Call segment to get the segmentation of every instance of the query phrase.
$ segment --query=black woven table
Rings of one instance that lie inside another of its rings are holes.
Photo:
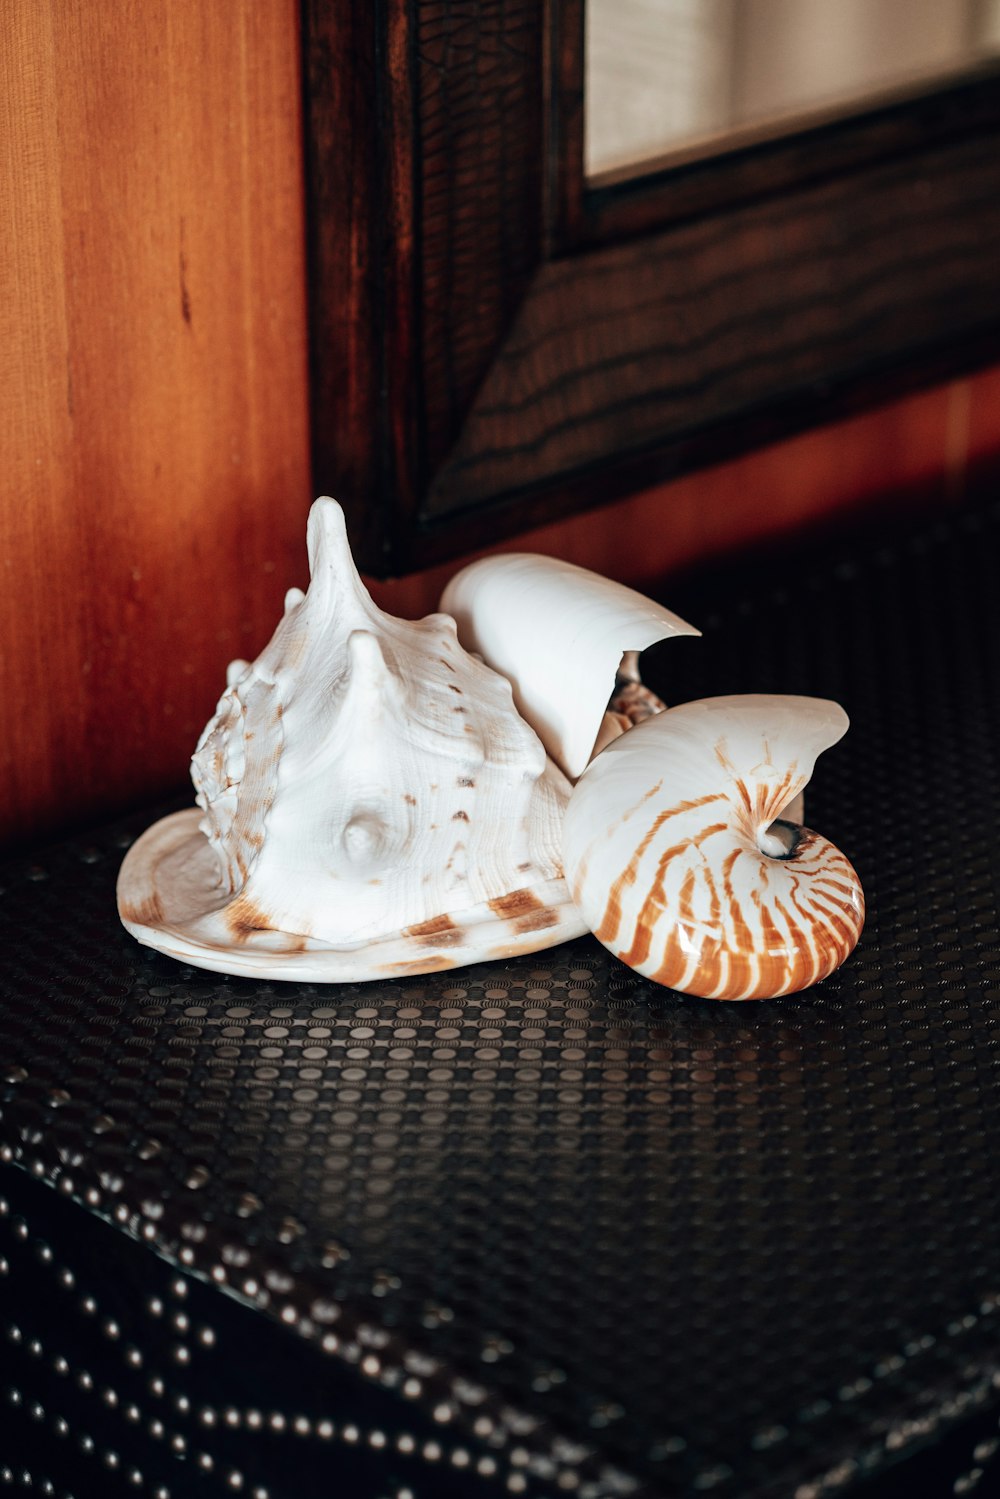
[[[669,600],[707,634],[654,649],[646,673],[669,702],[733,691],[811,692],[841,700],[853,719],[849,737],[818,764],[807,818],[848,853],[867,886],[869,921],[855,958],[821,988],[781,1002],[722,1005],[679,997],[632,975],[590,938],[505,964],[369,985],[285,985],[206,975],[139,948],[117,924],[113,884],[124,847],[158,812],[9,865],[2,873],[0,1332],[0,1482],[47,1494],[392,1498],[521,1494],[533,1498],[704,1495],[742,1499],[1000,1492],[1000,950],[997,939],[1000,898],[1000,512],[984,510],[889,543],[866,540],[703,581]]]

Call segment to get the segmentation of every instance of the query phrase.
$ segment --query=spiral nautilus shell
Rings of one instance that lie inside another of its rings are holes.
[[[668,987],[708,998],[741,1000],[790,994],[827,978],[853,950],[862,929],[865,905],[859,879],[846,857],[821,835],[781,819],[810,777],[816,756],[844,734],[848,719],[836,703],[807,698],[750,695],[688,703],[641,722],[596,757],[575,787],[564,821],[563,848],[567,878],[576,904],[599,940],[634,970]]]

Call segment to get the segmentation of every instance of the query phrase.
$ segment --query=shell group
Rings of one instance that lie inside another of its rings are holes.
[[[353,565],[340,506],[321,498],[309,514],[309,590],[291,589],[275,636],[256,660],[231,663],[226,688],[191,761],[199,808],[156,823],[128,853],[118,882],[121,920],[139,940],[190,963],[221,971],[312,980],[366,979],[420,973],[537,950],[591,930],[621,961],[669,988],[723,1000],[785,995],[827,977],[850,953],[862,928],[864,905],[860,884],[848,860],[828,840],[796,824],[816,756],[841,738],[848,721],[837,704],[797,697],[730,697],[666,707],[639,680],[639,652],[654,641],[698,632],[669,611],[629,589],[565,563],[523,554],[486,558],[462,570],[445,590],[441,612],[411,623],[378,610]]]

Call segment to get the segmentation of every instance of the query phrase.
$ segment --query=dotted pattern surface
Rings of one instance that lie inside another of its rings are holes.
[[[482,1483],[529,1494],[782,1496],[810,1499],[851,1488],[995,1399],[1000,1367],[1000,943],[1000,600],[996,586],[1000,514],[992,510],[808,563],[790,558],[763,576],[724,577],[667,601],[707,632],[647,652],[647,680],[669,702],[736,691],[806,692],[840,699],[853,720],[848,738],[819,762],[806,819],[844,849],[867,887],[869,921],[855,957],[819,989],[779,1002],[729,1006],[675,996],[628,972],[591,938],[518,960],[409,981],[347,986],[286,985],[205,975],[139,948],[116,924],[113,885],[122,850],[151,816],[12,864],[2,872],[1,1135],[8,1158],[254,1308],[261,1335],[281,1322],[314,1346],[334,1323],[336,1355],[376,1337],[374,1380],[417,1379],[415,1407],[468,1436],[487,1411],[496,1451],[528,1453]]]

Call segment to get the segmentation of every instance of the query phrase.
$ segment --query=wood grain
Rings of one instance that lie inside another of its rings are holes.
[[[820,397],[841,372],[887,369],[932,346],[995,329],[1000,348],[1000,285],[990,272],[1000,254],[1000,195],[996,191],[997,143],[991,136],[927,158],[916,181],[906,161],[880,165],[866,173],[865,212],[857,210],[857,179],[823,184],[797,196],[793,212],[782,197],[728,216],[725,228],[711,219],[541,267],[513,329],[482,387],[453,452],[434,480],[426,506],[431,516],[452,513],[658,446],[663,449],[747,411],[778,409],[783,400]],[[978,233],[970,237],[966,216],[974,207]],[[734,264],[732,236],[741,249]]]
[[[415,524],[428,475],[442,463],[515,314],[541,251],[543,163],[538,148],[543,99],[542,36],[537,5],[527,0],[447,0],[413,7],[403,0],[373,6],[366,0],[307,0],[304,6],[311,309],[313,448],[317,487],[336,495],[349,510],[354,551],[374,569],[390,569],[408,525]]]
[[[305,581],[303,526],[309,498],[299,7],[287,0],[213,7],[161,0],[120,12],[16,0],[0,29],[0,207],[9,230],[0,255],[0,559],[0,682],[5,704],[0,839],[35,838],[184,784],[188,756],[220,690],[227,660],[260,649],[276,623],[285,587]],[[471,525],[443,516],[441,544],[420,534],[423,404],[462,424],[523,296],[538,243],[540,166],[511,135],[525,107],[534,141],[540,126],[510,70],[543,66],[527,33],[529,7],[515,8],[512,51],[488,2],[483,41],[466,35],[474,8],[446,4],[444,41],[433,47],[434,4],[419,7],[424,80],[459,57],[478,70],[504,125],[499,138],[466,88],[443,76],[432,112],[443,154],[452,135],[472,163],[478,139],[506,156],[508,174],[459,194],[422,178],[416,143],[402,128],[418,74],[411,8],[399,0],[372,8],[315,3],[332,30],[311,62],[351,117],[376,131],[336,137],[321,231],[350,296],[326,306],[314,358],[336,400],[335,436],[350,447],[355,523],[366,525],[379,564],[495,543],[550,552],[649,587],[688,562],[878,496],[958,498],[979,467],[997,468],[1000,440],[999,369],[775,445],[573,519],[522,529],[559,508],[523,495],[498,518],[489,507]],[[449,294],[442,266],[421,264],[420,215],[439,211],[438,245],[455,244],[466,312],[480,330],[448,367],[452,312],[437,301],[425,326],[417,287]],[[378,589],[388,607],[416,615],[435,607],[449,566]],[[420,382],[428,327],[434,329],[442,401]],[[904,243],[896,225],[878,255],[937,253],[938,238]],[[495,274],[511,262],[512,280],[496,288],[478,267],[483,248]],[[845,208],[840,231],[878,239],[874,219],[858,226]],[[496,206],[505,181],[521,227],[503,221]],[[387,84],[372,106],[376,56],[388,59]],[[914,170],[913,195],[947,208]],[[992,125],[975,116],[967,135],[989,144]],[[942,214],[944,252],[966,253]],[[776,247],[795,263],[793,227]],[[759,178],[746,178],[747,194],[761,202]],[[601,497],[601,476],[583,498]]]
[[[421,260],[418,290],[423,344],[422,392],[426,463],[431,473],[440,466],[514,317],[542,251],[544,158],[539,148],[543,125],[543,32],[536,0],[446,0],[418,8],[416,117],[420,157]]]
[[[352,502],[352,540],[359,553],[377,558],[386,545],[387,494],[405,509],[410,479],[408,466],[397,461],[394,433],[407,449],[412,446],[405,414],[412,403],[408,352],[413,313],[410,260],[413,188],[409,121],[401,129],[396,115],[407,112],[410,80],[408,7],[400,0],[383,5],[307,0],[303,7],[307,139],[306,162],[311,200],[307,226],[311,319],[311,396],[315,468],[322,490]]]
[[[966,446],[961,411],[998,388],[1000,368],[963,381],[953,382],[842,421],[831,423],[573,518],[540,526],[454,561],[391,582],[368,581],[380,606],[406,617],[419,617],[437,608],[445,583],[463,564],[488,553],[531,551],[564,559],[669,600],[669,580],[695,564],[838,518],[879,513],[898,516],[904,526],[910,516],[964,499]],[[992,452],[1000,456],[1000,406],[992,407]]]
[[[344,500],[361,562],[376,575],[424,566],[641,489],[988,364],[1000,355],[1000,298],[995,271],[1000,220],[1000,63],[959,81],[785,138],[756,139],[722,155],[592,191],[583,182],[583,0],[441,0],[327,3],[307,0],[314,367],[313,423],[316,482]],[[354,354],[345,364],[329,337],[346,327]]]
[[[302,531],[309,496],[298,12],[292,0],[207,7],[190,0],[154,0],[140,7],[80,7],[15,0],[0,27],[0,210],[7,225],[0,284],[0,418],[2,425],[0,644],[4,703],[0,837],[10,840],[75,823],[180,783],[195,740],[221,689],[227,659],[258,649],[272,629],[286,585],[303,580]]]

